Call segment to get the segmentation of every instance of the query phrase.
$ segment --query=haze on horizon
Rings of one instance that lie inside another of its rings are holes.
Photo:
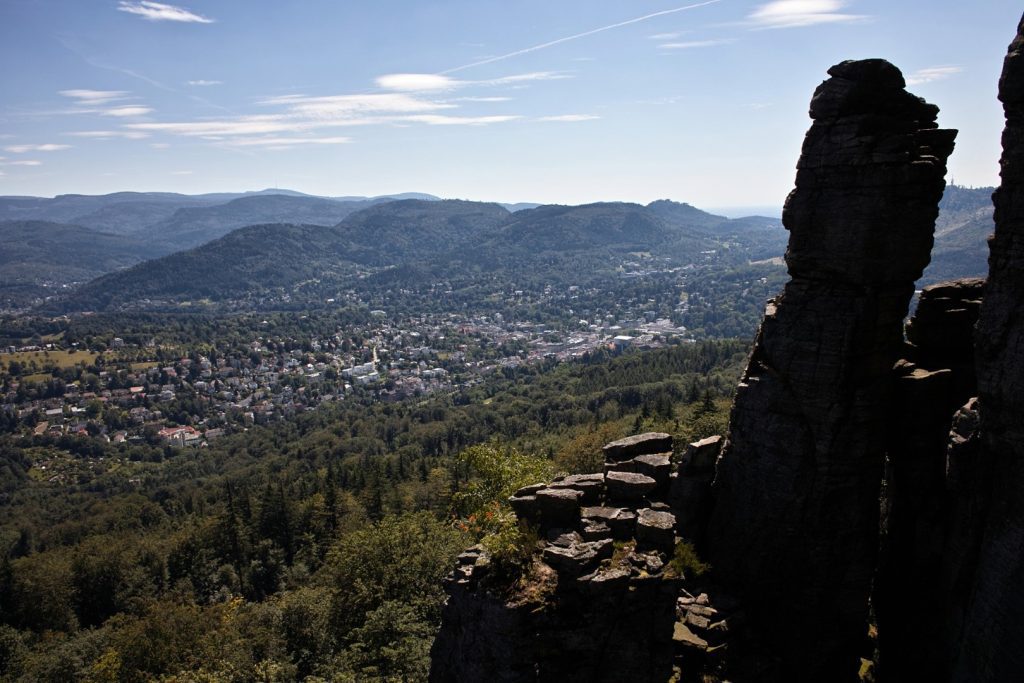
[[[0,195],[98,194],[123,190],[195,193],[285,188],[322,196],[373,195],[412,191],[463,199],[577,204],[591,201],[675,199],[703,207],[779,206],[791,187],[811,94],[829,66],[846,58],[884,57],[903,70],[911,91],[940,106],[940,125],[961,130],[947,179],[966,186],[996,185],[1003,115],[995,94],[1003,56],[1021,9],[1007,0],[974,3],[862,0],[710,0],[697,2],[475,1],[368,3],[281,3],[198,0],[181,5],[145,1],[8,0],[2,11],[0,54],[8,67],[0,76]]]

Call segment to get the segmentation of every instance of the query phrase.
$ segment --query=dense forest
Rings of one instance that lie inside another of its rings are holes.
[[[490,530],[474,513],[501,507],[509,480],[538,473],[593,471],[600,467],[600,445],[625,434],[654,429],[672,432],[680,443],[724,430],[730,393],[743,363],[746,345],[736,340],[676,345],[650,352],[595,352],[577,363],[550,362],[504,369],[481,383],[456,392],[397,402],[352,399],[226,438],[201,449],[142,444],[108,444],[71,437],[2,437],[0,451],[0,670],[8,681],[144,681],[423,680],[442,597],[440,585],[457,552]],[[63,459],[80,463],[75,481],[52,482],[38,465]],[[505,462],[500,474],[487,466]]]

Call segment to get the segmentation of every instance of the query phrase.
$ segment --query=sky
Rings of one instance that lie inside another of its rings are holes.
[[[678,0],[314,0],[266,2],[259,0],[188,0],[180,4],[132,0],[0,0],[0,195],[99,194],[124,190],[199,193],[285,188],[322,196],[377,195],[410,191],[475,200],[576,204],[594,201],[681,200],[702,208],[780,207],[793,182],[811,95],[831,65],[845,59],[883,57],[902,69],[910,91],[940,106],[939,124],[961,130],[946,179],[967,186],[996,185],[1003,115],[995,94],[1001,64],[1022,9],[1010,0],[714,0],[685,3]]]

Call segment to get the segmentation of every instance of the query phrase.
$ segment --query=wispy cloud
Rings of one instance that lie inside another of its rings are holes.
[[[456,98],[456,101],[469,102],[492,103],[512,101],[512,97],[502,96],[465,96],[463,97]]]
[[[688,49],[709,47],[734,43],[735,39],[715,39],[713,40],[704,40],[664,43],[660,44],[659,48],[670,50],[679,50]]]
[[[441,74],[409,73],[389,74],[378,77],[375,82],[380,89],[401,92],[440,92],[475,86],[495,87],[524,84],[537,81],[560,80],[572,77],[564,72],[541,71],[517,74],[485,80],[460,80]]]
[[[473,117],[427,114],[402,117],[397,121],[405,121],[423,123],[430,125],[462,125],[479,126],[506,122],[522,118],[521,116],[515,115],[502,115]]]
[[[85,106],[99,107],[115,101],[127,99],[128,93],[124,91],[111,91],[84,89],[59,90],[59,94],[73,99],[79,104]]]
[[[66,133],[66,135],[84,138],[101,139],[99,140],[108,139],[120,138],[129,139],[144,139],[149,137],[149,134],[141,131],[111,130],[92,130],[90,131],[78,131]]]
[[[919,85],[945,79],[951,76],[962,72],[963,68],[959,66],[948,65],[946,66],[937,66],[920,69],[906,76],[905,80],[908,85]]]
[[[212,19],[194,13],[184,8],[172,5],[144,0],[136,2],[120,0],[117,10],[137,15],[151,21],[168,21],[188,23],[202,23],[206,24],[213,23]]]
[[[265,147],[273,149],[285,149],[297,146],[308,146],[345,144],[351,142],[351,138],[347,137],[298,138],[288,137],[259,137],[257,138],[245,138],[230,140],[225,143],[232,146],[247,147]]]
[[[126,91],[107,91],[86,89],[60,90],[59,94],[74,100],[78,108],[64,113],[96,113],[108,116],[119,117],[130,117],[141,116],[151,113],[154,109],[138,104],[119,104],[115,106],[108,106],[114,103],[133,98]]]
[[[547,122],[577,122],[593,120],[602,118],[600,116],[587,114],[568,114],[564,115],[543,116],[537,118],[538,121]]]
[[[456,72],[508,59],[593,35],[625,26],[642,22],[658,17],[695,9],[721,2],[721,0],[706,0],[706,1],[684,6],[648,14],[590,30],[556,39],[504,54],[466,64],[443,71],[442,75]]]
[[[466,82],[471,85],[493,86],[516,85],[533,82],[540,81],[562,80],[572,78],[571,75],[563,72],[543,71],[517,74],[486,80]]]
[[[127,117],[142,116],[152,112],[153,109],[143,106],[121,106],[104,110],[102,113],[107,116],[122,117]]]
[[[5,148],[6,151],[19,154],[36,151],[37,152],[50,152],[68,149],[72,146],[62,144],[47,143],[43,144],[27,144],[7,146]]]
[[[8,164],[14,166],[27,166],[31,167],[38,166],[42,165],[42,162],[37,160],[21,160],[19,161],[7,162]]]
[[[207,80],[202,79],[198,80],[192,80],[186,81],[186,85],[202,87],[218,85],[222,84],[222,81],[216,80]]]
[[[848,4],[845,0],[778,0],[760,6],[747,17],[758,28],[790,28],[832,23],[845,23],[859,21],[869,18],[864,15],[845,14],[840,11]]]
[[[433,74],[400,73],[381,76],[376,79],[377,86],[381,89],[407,92],[426,91],[438,91],[449,90],[460,86],[461,82],[443,75]]]
[[[524,118],[516,112],[491,112],[486,115],[459,111],[467,103],[498,103],[511,101],[507,96],[451,96],[451,91],[471,87],[497,87],[518,88],[539,81],[555,80],[572,77],[562,72],[528,72],[475,81],[457,79],[443,74],[387,74],[376,79],[376,85],[384,91],[355,94],[321,95],[293,94],[269,97],[256,102],[266,113],[225,116],[173,121],[129,121],[121,126],[125,137],[152,135],[171,135],[200,140],[232,148],[282,149],[294,146],[331,145],[349,143],[351,138],[334,135],[332,129],[366,126],[404,126],[418,124],[432,126],[483,126],[504,123]],[[106,138],[106,130],[81,132],[83,137]]]

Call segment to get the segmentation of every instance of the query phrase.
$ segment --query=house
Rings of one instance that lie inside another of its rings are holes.
[[[202,439],[202,435],[191,426],[175,426],[162,429],[158,432],[158,436],[172,445],[181,446],[187,446],[198,445]]]

